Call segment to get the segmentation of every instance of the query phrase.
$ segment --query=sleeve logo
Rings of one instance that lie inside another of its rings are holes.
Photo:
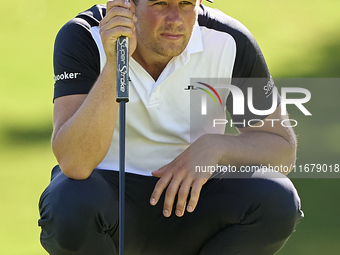
[[[67,73],[66,70],[63,74],[55,75],[54,78],[55,82],[62,80],[68,80],[77,79],[78,76],[82,74],[80,73]]]
[[[270,75],[270,79],[267,84],[267,86],[266,84],[263,88],[265,92],[266,98],[267,98],[273,93],[273,89],[275,85],[274,86],[274,82],[271,76]]]

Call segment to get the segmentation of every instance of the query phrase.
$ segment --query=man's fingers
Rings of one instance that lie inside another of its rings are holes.
[[[134,28],[134,23],[136,22],[136,18],[134,14],[134,8],[131,7],[131,3],[127,2],[123,0],[114,0],[112,1],[108,1],[107,4],[107,10],[105,16],[101,21],[99,25],[100,31],[105,31],[121,26],[129,28]]]
[[[121,36],[126,36],[130,38],[132,38],[132,37],[134,34],[135,29],[133,23],[132,25],[131,20],[126,19],[125,21],[120,23],[119,25],[115,24],[113,25],[109,23],[105,25],[103,25],[100,29],[100,33],[104,41],[107,38],[111,38],[111,36],[115,40]]]
[[[122,27],[124,28],[128,28],[132,30],[133,30],[135,26],[136,18],[132,12],[131,10],[126,9],[119,7],[114,7],[104,18],[99,24],[100,32],[108,31],[112,29],[118,29]]]
[[[101,21],[99,25],[99,29],[103,45],[108,61],[116,61],[115,56],[115,50],[116,42],[119,37],[124,36],[131,38],[134,38],[135,34],[135,23],[137,20],[134,14],[134,5],[123,0],[113,0],[107,2],[107,11],[105,17]]]
[[[205,179],[196,179],[193,184],[192,187],[190,195],[190,199],[187,207],[187,211],[191,213],[192,212],[194,211],[197,205],[200,195],[200,194],[202,187],[206,181]]]
[[[107,23],[111,20],[116,17],[124,17],[135,21],[135,16],[133,10],[122,7],[116,6],[112,8],[101,21],[100,24],[100,26]]]
[[[158,202],[160,197],[164,190],[169,184],[172,178],[172,175],[170,174],[166,174],[160,178],[156,184],[150,199],[150,204],[152,205],[156,205]]]
[[[178,198],[176,208],[176,214],[178,217],[182,217],[184,214],[185,209],[187,201],[188,196],[189,194],[192,181],[193,180],[189,179],[188,180],[183,182],[178,192]]]
[[[171,182],[166,191],[163,210],[163,215],[166,217],[170,217],[171,215],[174,202],[182,180],[178,178],[174,178]]]
[[[107,12],[109,12],[114,6],[118,6],[122,7],[129,8],[131,7],[131,3],[125,0],[108,0],[107,3]]]
[[[158,178],[162,177],[165,172],[166,172],[167,168],[166,166],[163,167],[155,171],[151,172],[152,175],[156,177],[160,177]]]

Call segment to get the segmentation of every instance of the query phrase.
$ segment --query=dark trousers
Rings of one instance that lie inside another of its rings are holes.
[[[158,178],[126,173],[126,184],[125,255],[264,255],[275,254],[285,243],[294,230],[297,223],[303,214],[300,208],[300,200],[294,186],[288,178],[278,173],[274,178],[261,174],[254,174],[249,178],[212,178],[203,187],[197,207],[193,213],[186,212],[183,217],[179,218],[173,212],[171,218],[165,218],[162,213],[164,194],[156,206],[150,206],[149,201],[150,197]],[[41,228],[41,242],[44,248],[52,255],[109,255],[118,254],[118,171],[94,170],[92,174],[88,179],[80,181],[67,178],[57,165],[52,172],[52,180],[40,198],[39,208],[41,217],[39,221]]]

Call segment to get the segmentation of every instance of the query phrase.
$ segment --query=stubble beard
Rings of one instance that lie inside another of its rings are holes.
[[[143,44],[151,51],[156,53],[161,56],[168,57],[174,57],[180,55],[184,51],[190,40],[191,34],[185,32],[184,28],[175,28],[177,29],[170,28],[160,29],[155,33],[152,34],[155,36],[151,36],[141,28],[140,24],[137,28],[137,35]],[[182,38],[177,41],[172,42],[162,38],[161,33],[166,32],[183,34]]]

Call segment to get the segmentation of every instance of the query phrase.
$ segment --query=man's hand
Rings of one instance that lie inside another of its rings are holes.
[[[108,62],[112,61],[116,61],[116,42],[118,38],[122,36],[126,36],[130,39],[129,44],[129,55],[131,56],[135,50],[137,45],[135,22],[137,22],[137,18],[134,14],[135,10],[135,4],[122,0],[109,0],[107,3],[107,8],[106,15],[101,21],[99,25],[101,38]]]
[[[163,191],[167,188],[165,198],[163,211],[164,217],[170,217],[175,199],[176,195],[178,196],[176,208],[176,214],[179,218],[184,215],[185,209],[189,212],[193,212],[196,208],[202,187],[208,180],[210,176],[210,173],[200,174],[199,178],[193,178],[190,170],[190,166],[193,172],[196,166],[215,166],[218,162],[218,156],[216,152],[215,154],[209,145],[209,141],[202,136],[187,149],[170,163],[156,171],[152,172],[153,176],[160,178],[155,187],[150,200],[150,205],[157,205]],[[190,194],[190,198],[187,208],[186,206],[187,200]]]

